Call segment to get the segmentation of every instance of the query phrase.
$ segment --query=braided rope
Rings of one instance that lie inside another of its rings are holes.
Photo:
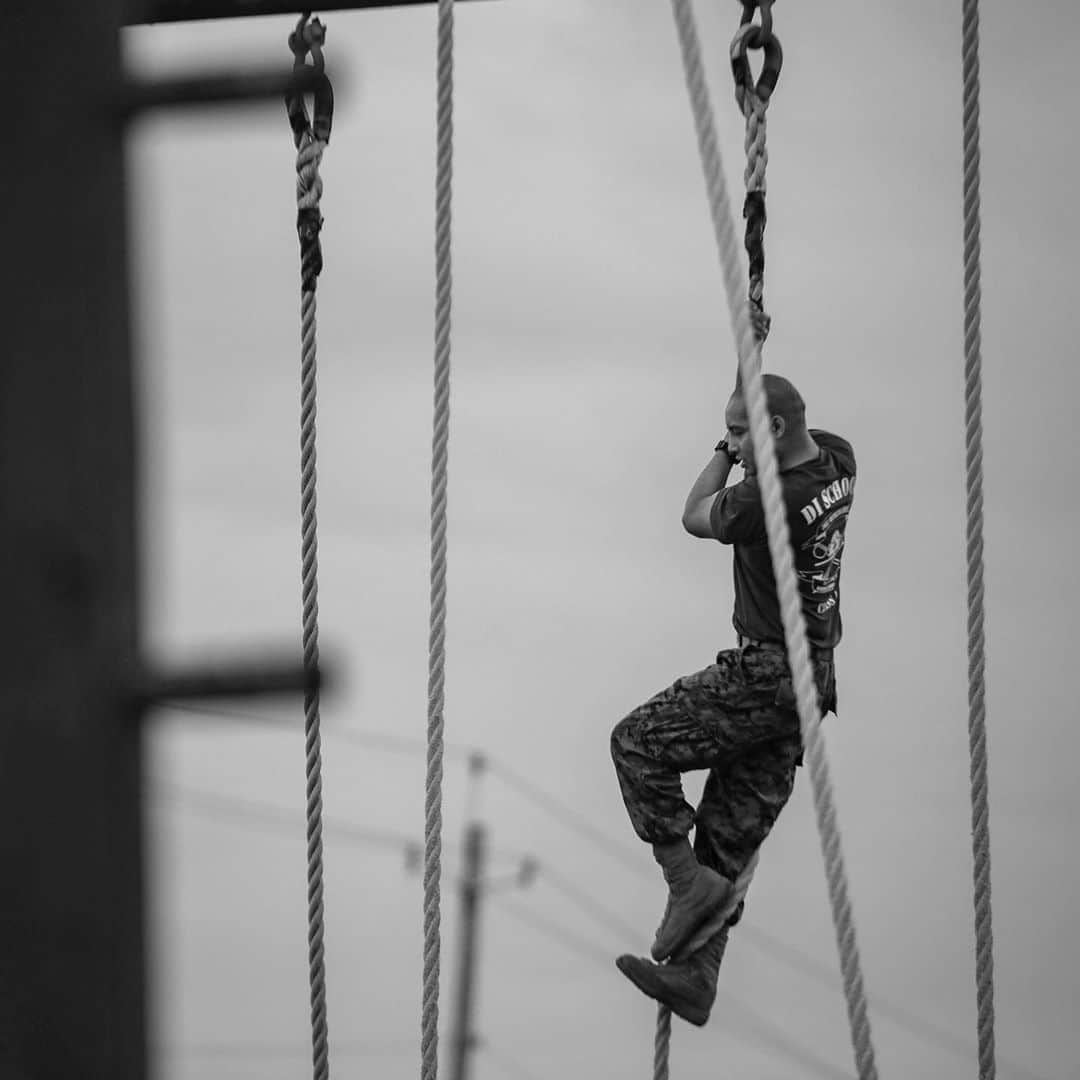
[[[969,736],[976,951],[976,977],[979,1072],[980,1080],[993,1080],[996,1074],[994,1032],[993,973],[988,782],[985,704],[981,370],[980,198],[978,0],[964,0],[962,39],[963,93],[963,200],[966,483],[967,503],[968,665]]]
[[[443,756],[444,752],[444,671],[445,667],[447,482],[450,377],[452,116],[453,65],[453,0],[439,0],[437,43],[437,137],[435,249],[436,263],[433,448],[432,469],[429,670],[427,740],[427,770],[425,794],[424,922],[421,1069],[422,1080],[435,1080],[438,1072],[438,1038],[440,954],[440,900]]]
[[[669,1080],[669,1063],[671,1020],[671,1011],[667,1006],[658,1005],[657,1024],[654,1046],[654,1080]],[[743,901],[750,885],[759,860],[760,850],[756,850],[736,880],[730,909],[734,912]],[[727,932],[726,926],[723,932]]]
[[[671,1011],[667,1006],[658,1005],[656,1031],[654,1042],[654,1080],[669,1080],[669,1064],[671,1029]]]
[[[743,93],[741,105],[746,119],[745,148],[747,159],[744,178],[747,195],[744,206],[744,216],[747,221],[745,243],[749,259],[749,300],[759,314],[760,326],[755,328],[760,344],[767,333],[769,319],[764,314],[764,252],[763,237],[766,220],[765,204],[766,184],[765,176],[768,159],[766,139],[767,129],[766,117],[768,101],[752,93]]]
[[[326,143],[315,138],[309,129],[299,139],[296,166],[297,215],[301,223],[301,481],[303,658],[306,669],[316,671],[319,663],[318,638],[316,482],[316,281],[322,263],[318,240],[319,206],[323,189],[319,166]],[[306,808],[309,974],[314,1080],[328,1080],[329,1070],[325,980],[320,709],[320,694],[317,684],[304,691],[305,732]]]
[[[824,745],[820,730],[820,708],[807,646],[804,621],[792,557],[789,534],[760,369],[760,350],[753,333],[748,301],[740,301],[744,280],[704,73],[696,25],[689,0],[672,0],[679,40],[736,344],[762,493],[767,530],[804,745],[804,754],[810,775],[841,966],[856,1065],[860,1080],[877,1080],[866,1001]]]

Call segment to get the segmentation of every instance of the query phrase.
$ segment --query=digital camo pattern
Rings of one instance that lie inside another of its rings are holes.
[[[682,678],[634,710],[615,727],[611,736],[611,752],[624,801],[637,836],[649,843],[666,843],[686,837],[695,828],[694,848],[699,861],[735,881],[766,836],[792,793],[796,769],[802,759],[802,742],[786,657],[782,651],[749,646],[718,653],[715,664]],[[815,658],[814,666],[824,710],[835,705],[833,661]],[[680,774],[701,768],[710,770],[698,808],[685,801]]]

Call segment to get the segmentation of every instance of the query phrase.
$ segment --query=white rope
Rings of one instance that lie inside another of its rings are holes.
[[[980,1080],[993,1080],[996,1074],[995,1058],[988,775],[986,744],[983,528],[980,322],[981,318],[979,95],[979,67],[978,44],[979,14],[977,0],[964,0],[962,37],[963,95],[963,156],[965,408],[967,515],[968,655],[969,740],[976,951],[977,1026]]]
[[[421,1036],[421,1080],[436,1080],[438,1073],[442,808],[447,542],[447,480],[450,374],[452,113],[453,67],[453,0],[439,0],[437,44],[437,137],[435,249],[436,273],[430,582],[430,614],[426,784],[423,924],[424,928]]]
[[[748,302],[743,299],[747,292],[704,74],[696,25],[689,0],[672,0],[674,13],[703,166],[731,321],[733,326],[765,514],[769,542],[802,733],[805,760],[810,774],[838,947],[857,1070],[860,1080],[876,1080],[877,1075],[857,946],[824,745],[820,729],[820,708],[808,651],[802,608],[793,564],[789,533],[760,369],[760,350],[753,334]]]
[[[323,261],[318,236],[322,223],[320,208],[323,186],[319,169],[329,133],[329,120],[318,122],[321,138],[309,122],[301,95],[288,95],[285,103],[297,150],[296,169],[297,222],[301,254],[301,408],[300,412],[301,484],[301,577],[303,662],[307,672],[319,672],[316,413],[317,398],[316,288]],[[304,692],[309,985],[313,1080],[328,1080],[330,1074],[326,994],[323,829],[320,693],[317,683]],[[294,67],[304,68],[303,59],[314,40],[320,48],[323,28],[317,22],[308,28],[306,17],[288,42],[294,53]]]

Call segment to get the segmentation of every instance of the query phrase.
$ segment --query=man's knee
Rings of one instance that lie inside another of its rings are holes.
[[[617,767],[624,760],[628,750],[633,748],[634,740],[632,736],[632,713],[618,722],[612,730],[610,738],[610,750],[612,759]]]

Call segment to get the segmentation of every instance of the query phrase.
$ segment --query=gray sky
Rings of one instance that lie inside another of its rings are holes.
[[[457,6],[453,384],[450,455],[447,740],[479,748],[593,823],[619,861],[492,772],[475,791],[503,875],[526,853],[551,869],[529,888],[493,894],[483,916],[475,1078],[649,1075],[655,1010],[613,967],[618,951],[646,951],[664,902],[662,879],[625,817],[607,750],[609,729],[636,704],[732,643],[730,553],[682,532],[681,502],[719,435],[736,363],[669,5],[658,1],[507,0]],[[814,425],[844,433],[856,446],[861,478],[847,546],[839,718],[827,722],[828,744],[881,1076],[969,1077],[976,1066],[891,1018],[899,1009],[975,1044],[966,713],[961,252],[959,4],[849,2],[776,6],[786,65],[769,116],[766,365],[800,385]],[[1074,253],[1080,224],[1070,188],[1078,160],[1073,56],[1080,12],[1062,0],[1030,5],[983,3],[983,221],[989,741],[999,1073],[1080,1078],[1074,1006],[1080,989],[1071,826],[1080,806],[1073,778],[1080,739],[1067,643],[1077,637],[1073,434]],[[421,838],[424,758],[347,740],[349,731],[423,738],[426,718],[433,237],[435,9],[327,15],[329,63],[345,80],[323,169],[326,267],[319,286],[320,608],[322,643],[346,676],[324,708],[327,817]],[[133,252],[143,393],[147,634],[162,655],[188,657],[299,641],[298,286],[293,147],[281,107],[146,119],[131,137]],[[302,746],[300,703],[266,709],[290,722],[262,727],[174,714],[157,727],[151,743],[155,1021],[163,1078],[291,1078],[308,1070]],[[854,1072],[807,775],[769,841],[721,974],[721,997],[706,1030],[675,1024],[672,1074],[770,1078]],[[326,846],[327,975],[333,1073],[403,1078],[419,1075],[421,882],[399,852],[329,833]],[[129,64],[146,72],[289,61],[287,18],[127,31]],[[725,57],[739,6],[699,5],[727,177],[738,201],[745,155]],[[446,761],[443,1027],[449,1022],[458,912],[454,885],[468,782],[460,758]],[[297,825],[281,829],[235,819],[183,791],[289,807]],[[562,883],[603,906],[598,919]]]

